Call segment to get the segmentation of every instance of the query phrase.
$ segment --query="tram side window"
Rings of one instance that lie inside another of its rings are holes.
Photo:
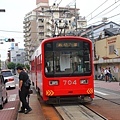
[[[53,58],[54,60],[53,56],[53,52],[51,51],[47,51],[45,54],[45,70],[46,74],[48,72],[53,72]]]

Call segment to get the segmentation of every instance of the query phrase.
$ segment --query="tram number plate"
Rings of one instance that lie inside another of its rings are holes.
[[[77,81],[75,80],[63,80],[64,85],[77,85]]]

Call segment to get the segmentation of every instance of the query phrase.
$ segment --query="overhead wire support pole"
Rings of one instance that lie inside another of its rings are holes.
[[[75,35],[77,36],[77,15],[76,4],[76,0],[75,1],[75,23],[76,31],[75,29],[76,33]]]

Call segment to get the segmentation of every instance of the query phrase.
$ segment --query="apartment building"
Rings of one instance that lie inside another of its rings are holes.
[[[75,35],[75,29],[78,33],[79,34],[81,29],[86,28],[87,23],[85,18],[80,16],[79,15],[79,9],[71,8],[69,6],[65,7],[60,7],[56,4],[54,4],[51,6],[49,6],[49,0],[36,0],[36,2],[37,8],[36,8],[27,14],[25,15],[24,20],[24,33],[25,33],[24,37],[26,56],[26,61],[30,62],[31,55],[32,55],[35,50],[39,45],[41,41],[47,38],[60,35],[71,34]],[[77,17],[77,23],[76,25],[75,18],[75,14]],[[76,28],[77,25],[77,30]]]
[[[11,47],[9,51],[8,49],[8,61],[11,62],[15,63],[18,64],[16,63],[24,64],[25,62],[25,50],[23,49],[19,49],[18,43],[11,43]]]

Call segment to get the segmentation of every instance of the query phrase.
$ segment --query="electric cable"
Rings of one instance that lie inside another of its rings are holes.
[[[114,15],[113,16],[107,17],[109,19],[120,15],[120,13]],[[92,23],[86,26],[88,26],[88,27],[96,23],[98,23],[102,21],[97,21],[93,23]]]
[[[75,0],[73,0],[73,1],[66,5],[67,6],[68,5],[69,6],[74,3],[75,3]]]
[[[117,1],[117,2],[113,2],[115,3],[111,5],[96,15],[90,19],[89,18],[88,22],[102,13],[117,3],[118,1],[119,3],[120,0]]]
[[[104,2],[94,10],[93,9],[93,13],[92,11],[89,15],[85,16],[86,18],[96,11],[98,9],[108,1],[109,0],[107,0]]]
[[[120,4],[114,7],[114,8],[107,12],[103,14],[102,15],[102,16],[107,14],[111,12],[116,9],[116,8],[120,6]]]
[[[62,0],[58,3],[58,7],[62,1]]]
[[[55,4],[57,0],[55,0],[54,2]]]

